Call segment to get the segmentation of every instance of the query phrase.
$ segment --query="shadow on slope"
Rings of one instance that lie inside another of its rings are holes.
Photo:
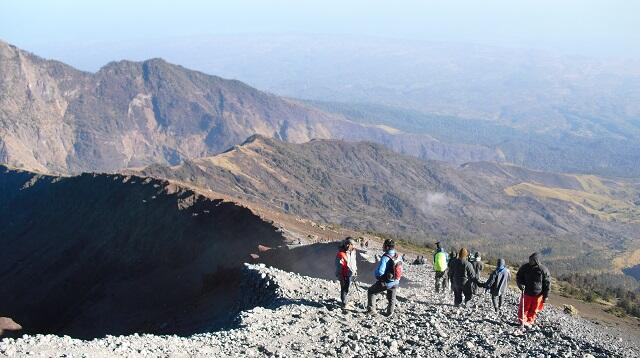
[[[261,254],[260,261],[266,264],[286,271],[293,272],[306,276],[330,280],[336,280],[335,273],[335,257],[339,246],[339,242],[331,242],[329,243],[318,243],[290,248],[283,247],[265,252]],[[375,282],[374,271],[377,265],[374,261],[374,254],[372,253],[370,258],[363,256],[364,252],[358,251],[357,259],[358,273],[358,281],[362,283],[366,286]],[[412,284],[405,276],[402,281],[402,286]]]
[[[117,175],[84,175],[68,178],[58,178],[13,171],[0,166],[0,298],[0,310],[3,316],[12,317],[24,327],[23,334],[50,333],[87,339],[102,336],[134,333],[177,334],[184,335],[214,329],[227,323],[226,318],[238,308],[240,268],[259,244],[276,247],[283,243],[282,235],[247,209],[231,203],[209,199],[163,181]]]

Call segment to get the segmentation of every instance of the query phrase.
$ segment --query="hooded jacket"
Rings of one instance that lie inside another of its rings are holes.
[[[496,270],[492,272],[489,278],[484,286],[486,290],[490,291],[492,296],[498,296],[502,295],[506,292],[509,283],[511,279],[511,275],[510,271],[506,268],[504,259],[499,259],[496,266]]]
[[[476,273],[476,276],[479,276],[482,271],[484,266],[482,262],[480,257],[476,257],[474,261],[473,260],[472,265]]]
[[[527,263],[521,266],[517,273],[516,278],[517,283],[520,288],[524,288],[524,294],[531,296],[537,296],[541,294],[545,300],[548,296],[550,288],[550,283],[551,277],[547,268],[541,264],[538,253],[535,253],[530,256],[530,262]]]

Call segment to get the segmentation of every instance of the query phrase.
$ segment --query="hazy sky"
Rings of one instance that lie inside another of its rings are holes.
[[[161,1],[135,1],[131,0],[89,1],[60,0],[56,1],[0,0],[0,38],[36,53],[69,43],[92,45],[101,42],[138,41],[187,36],[191,35],[265,33],[366,35],[435,41],[460,42],[548,49],[566,53],[593,56],[640,57],[640,1],[628,0],[587,1],[583,0],[526,1],[522,0],[422,1],[344,1],[324,0],[315,2],[299,0]]]

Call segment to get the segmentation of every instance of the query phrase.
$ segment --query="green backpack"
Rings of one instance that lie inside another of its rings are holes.
[[[444,252],[439,252],[435,254],[434,261],[434,270],[437,272],[444,272],[447,268],[447,254]]]

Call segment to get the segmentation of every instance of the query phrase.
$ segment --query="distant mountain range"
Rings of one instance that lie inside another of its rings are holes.
[[[486,146],[494,149],[505,156],[505,161],[517,165],[539,170],[557,172],[593,174],[622,177],[640,177],[640,139],[635,138],[625,139],[607,136],[586,137],[562,130],[540,133],[499,124],[495,122],[425,114],[419,111],[381,105],[314,101],[307,101],[312,105],[329,112],[342,115],[351,120],[371,125],[386,125],[410,133],[430,135],[442,141],[462,144]]]
[[[532,251],[543,249],[549,263],[555,270],[568,272],[577,267],[599,270],[611,270],[611,254],[640,249],[634,235],[640,227],[640,184],[588,176],[546,173],[513,166],[485,162],[471,163],[455,168],[440,162],[422,160],[399,154],[373,143],[352,143],[330,140],[316,140],[303,144],[292,144],[261,136],[253,136],[243,144],[216,156],[186,161],[178,166],[152,165],[133,174],[169,179],[239,198],[314,220],[385,233],[396,233],[414,242],[428,242],[442,238],[452,245],[468,245],[476,249],[523,259]],[[632,262],[619,261],[618,268],[631,266]]]
[[[181,160],[217,154],[257,133],[293,142],[304,142],[314,138],[333,138],[349,140],[369,140],[384,144],[395,150],[424,158],[450,161],[456,163],[481,160],[502,160],[499,152],[482,146],[447,144],[426,135],[405,133],[393,128],[350,121],[341,115],[328,113],[303,103],[259,91],[238,81],[228,80],[194,71],[156,59],[140,62],[123,61],[110,63],[95,73],[82,72],[59,62],[45,60],[0,41],[0,162],[17,167],[51,173],[76,173],[84,171],[114,171],[122,168],[148,165],[152,163],[178,164]]]
[[[182,38],[94,44],[71,43],[51,48],[46,54],[94,71],[113,58],[145,59],[157,56],[203,72],[236,79],[278,95],[333,103],[322,105],[316,102],[312,106],[369,125],[387,125],[409,133],[427,135],[449,144],[479,145],[500,151],[509,163],[540,170],[597,174],[608,176],[640,177],[640,61],[631,59],[592,59],[524,49],[514,49],[466,44],[453,44],[368,37],[313,35],[190,36]]]
[[[390,38],[338,35],[247,34],[243,35],[197,36],[141,42],[133,40],[129,43],[71,44],[50,53],[88,68],[95,68],[116,56],[141,59],[159,56],[198,70],[240,80],[262,89],[284,96],[335,102],[377,104],[416,110],[428,115],[485,121],[521,130],[550,134],[559,132],[590,138],[608,137],[622,139],[640,139],[640,59],[596,59],[528,49],[508,48],[458,43],[415,41]]]
[[[610,252],[620,253],[616,269],[640,264],[637,238],[640,201],[638,183],[631,179],[610,179],[587,175],[558,174],[531,170],[500,162],[507,160],[545,169],[545,161],[556,164],[582,157],[578,169],[595,163],[610,165],[631,176],[640,171],[634,163],[636,152],[615,147],[601,156],[590,153],[600,147],[584,144],[581,148],[547,142],[521,141],[503,132],[465,122],[447,122],[438,133],[446,142],[432,137],[426,120],[382,107],[346,107],[333,103],[309,103],[261,92],[238,81],[219,78],[154,59],[141,62],[111,62],[95,73],[82,72],[60,62],[45,60],[0,41],[0,163],[32,171],[67,175],[88,171],[111,172],[122,171],[178,181],[315,220],[385,233],[396,233],[415,242],[425,242],[435,237],[523,259],[528,251],[542,248],[556,270],[563,271],[577,266],[597,270],[610,268]],[[468,133],[484,128],[476,142]],[[507,142],[494,144],[498,138],[508,138]],[[499,128],[520,131],[500,123]],[[617,138],[628,144],[632,139]],[[627,137],[634,137],[631,126]]]

